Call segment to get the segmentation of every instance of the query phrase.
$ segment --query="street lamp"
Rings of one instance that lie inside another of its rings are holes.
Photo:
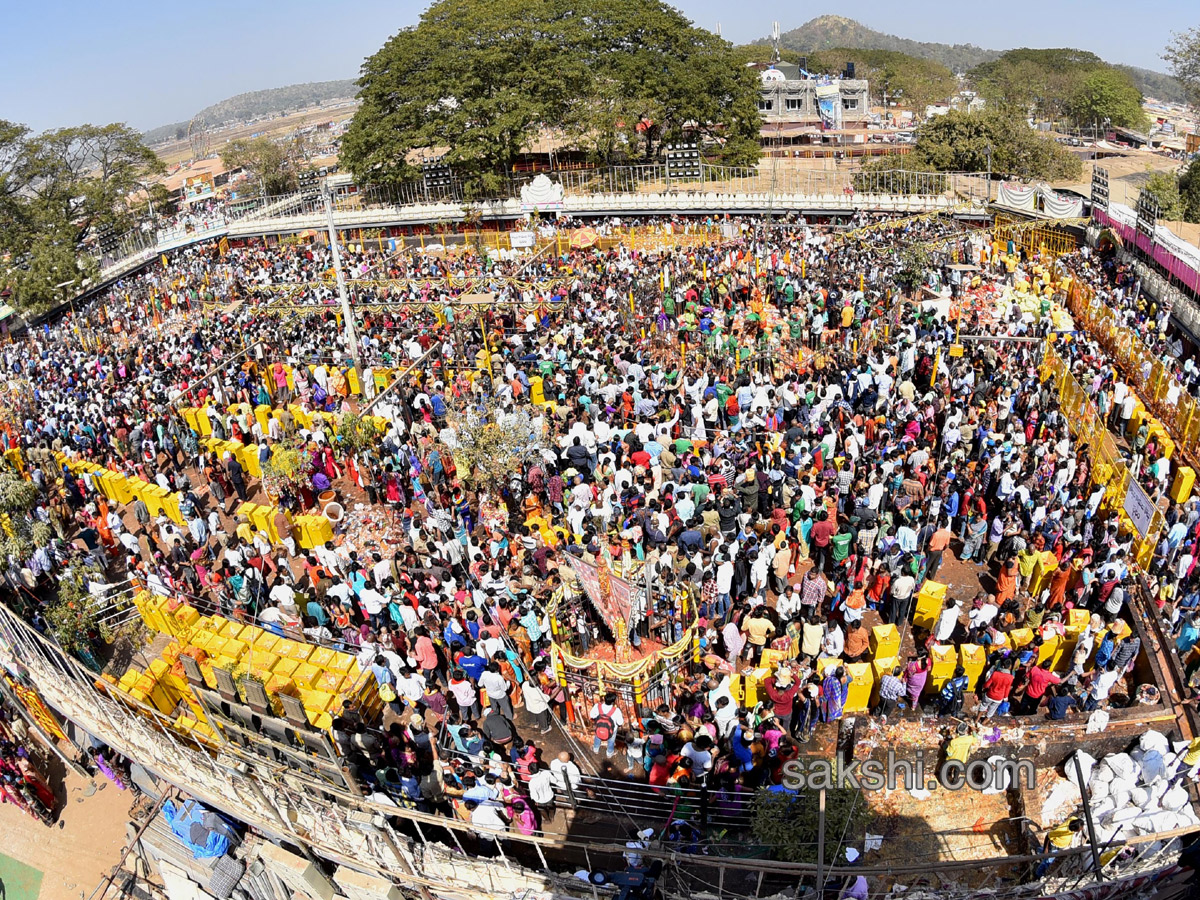
[[[993,149],[990,144],[985,147],[985,154],[987,166],[987,172],[985,190],[986,188],[986,196],[985,203],[990,203],[990,187],[991,179],[992,157]]]
[[[343,272],[337,234],[333,217],[332,194],[327,182],[323,189],[323,195],[333,264],[344,323],[345,339],[351,354],[357,376],[361,378],[363,369],[361,364],[360,353],[350,303]]]

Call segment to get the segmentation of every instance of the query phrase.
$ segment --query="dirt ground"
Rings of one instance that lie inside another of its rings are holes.
[[[43,872],[38,900],[86,900],[117,863],[125,843],[127,816],[134,798],[130,791],[119,791],[101,776],[94,794],[84,795],[89,783],[71,771],[63,779],[60,767],[55,782],[60,799],[65,799],[58,821],[50,829],[11,805],[0,805],[0,835],[4,836],[0,847],[7,856]]]

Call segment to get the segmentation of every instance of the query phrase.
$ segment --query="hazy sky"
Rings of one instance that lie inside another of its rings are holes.
[[[401,27],[415,23],[426,4],[421,0],[359,0],[346,4],[292,0],[277,2],[213,0],[182,7],[144,0],[113,0],[109,2],[43,1],[5,3],[6,50],[0,56],[0,117],[41,129],[88,122],[124,121],[143,129],[188,118],[203,107],[237,93],[301,82],[356,77],[361,61]],[[848,6],[787,4],[765,0],[677,0],[677,5],[699,25],[713,30],[719,22],[726,38],[738,43],[768,35],[774,19],[785,32],[822,13],[843,14],[878,30],[917,40],[975,44],[987,48],[1072,46],[1091,50],[1108,60],[1164,70],[1159,54],[1173,32],[1200,24],[1200,4],[1182,0],[1013,0],[976,7],[946,0],[910,0],[906,3],[860,0]]]

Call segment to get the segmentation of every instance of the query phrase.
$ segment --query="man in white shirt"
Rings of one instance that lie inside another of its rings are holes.
[[[554,778],[557,787],[565,792],[571,792],[578,791],[581,785],[582,774],[578,765],[573,762],[572,753],[563,750],[550,764],[550,771]]]
[[[292,587],[281,581],[269,591],[269,597],[272,602],[285,607],[295,607],[295,593]]]
[[[488,664],[485,670],[480,676],[478,681],[479,687],[486,691],[491,709],[503,715],[511,721],[514,716],[512,704],[508,694],[509,688],[509,683],[500,672],[498,664],[493,662]]]
[[[552,817],[555,802],[554,783],[554,775],[551,770],[541,763],[534,762],[529,765],[529,778],[527,782],[530,799],[534,802],[546,818]]]

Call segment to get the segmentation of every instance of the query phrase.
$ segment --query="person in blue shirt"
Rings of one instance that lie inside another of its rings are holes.
[[[740,723],[735,728],[731,737],[731,749],[742,771],[750,771],[753,767],[753,755],[751,745],[754,738],[753,731],[746,731]]]
[[[1187,654],[1200,638],[1200,616],[1193,612],[1184,622],[1176,639],[1176,649],[1182,655]]]
[[[388,666],[386,658],[382,655],[377,655],[375,660],[369,667],[370,672],[375,676],[378,685],[382,685],[386,684],[395,685],[395,675]]]
[[[480,676],[486,667],[487,661],[484,657],[480,656],[474,647],[470,647],[465,654],[458,659],[458,664],[473,682],[477,682]]]

